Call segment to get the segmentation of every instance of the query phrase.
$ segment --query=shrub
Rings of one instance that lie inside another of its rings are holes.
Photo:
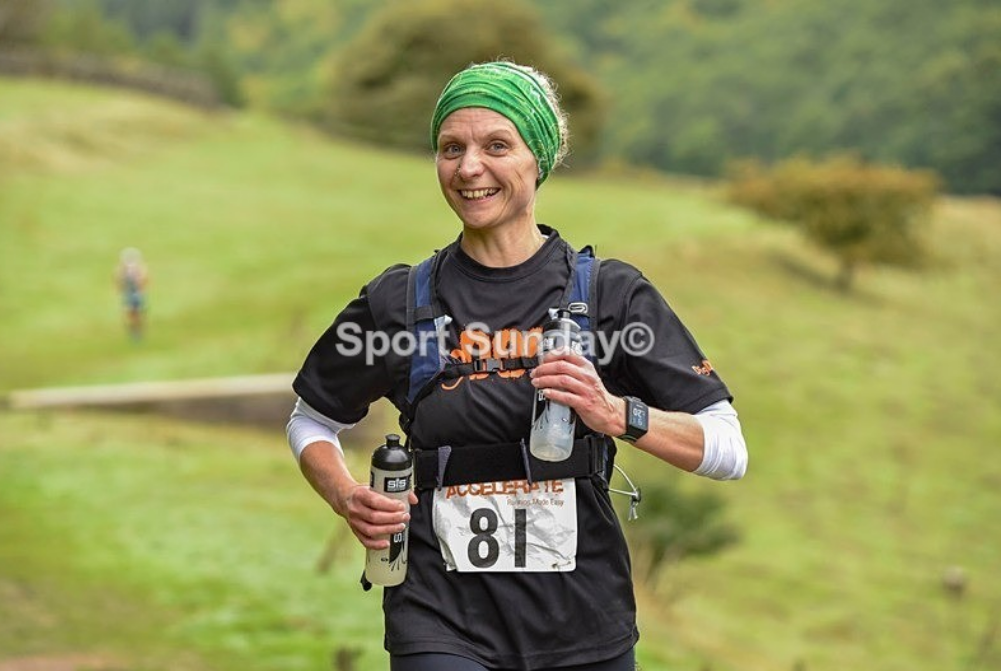
[[[553,49],[554,39],[544,32],[535,11],[517,2],[485,4],[476,0],[422,0],[392,5],[373,17],[362,32],[338,54],[333,70],[325,123],[338,132],[398,147],[428,151],[429,147],[429,123],[437,97],[450,77],[471,63],[507,58],[542,70],[555,80],[562,103],[570,117],[571,140],[577,160],[585,160],[595,147],[602,120],[601,96],[596,81]]]
[[[635,549],[634,571],[640,580],[654,586],[661,572],[671,564],[686,558],[713,554],[739,541],[738,531],[723,520],[724,501],[716,495],[706,492],[688,494],[666,484],[643,486],[642,502],[638,509],[639,516],[625,526],[631,544]]]
[[[920,234],[938,190],[938,179],[933,173],[864,163],[855,157],[840,156],[819,163],[799,158],[784,161],[769,169],[754,161],[735,164],[729,170],[728,196],[731,201],[766,217],[794,224],[810,240],[834,255],[841,262],[836,286],[848,291],[853,285],[857,268],[864,264],[884,264],[914,267],[920,264],[927,252]]]

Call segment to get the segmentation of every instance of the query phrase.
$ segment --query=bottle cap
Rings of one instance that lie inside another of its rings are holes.
[[[384,470],[393,471],[404,470],[410,468],[412,464],[412,458],[410,452],[400,444],[400,436],[396,434],[387,434],[385,444],[380,446],[373,452],[372,459],[372,466]]]
[[[572,319],[572,313],[567,309],[561,308],[556,310],[555,317],[546,323],[543,328],[544,331],[560,329],[568,329],[573,333],[579,333],[580,327],[575,320]]]

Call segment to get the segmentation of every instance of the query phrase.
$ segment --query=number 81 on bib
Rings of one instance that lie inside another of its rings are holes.
[[[447,570],[464,572],[545,572],[574,570],[577,545],[577,524],[575,483],[573,479],[530,483],[526,481],[487,483],[449,487],[434,491],[433,522]]]

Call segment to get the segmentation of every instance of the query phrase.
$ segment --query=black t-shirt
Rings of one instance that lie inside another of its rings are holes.
[[[586,477],[577,479],[578,544],[576,570],[564,573],[466,573],[446,571],[431,519],[432,492],[423,492],[411,518],[408,575],[402,586],[384,589],[387,651],[398,655],[422,652],[447,652],[473,658],[488,666],[523,670],[597,662],[624,653],[638,640],[628,550],[606,490]],[[731,395],[689,333],[653,285],[634,267],[616,260],[602,260],[597,285],[597,353],[602,362],[599,371],[606,387],[616,395],[634,395],[656,408],[694,413]],[[387,340],[404,330],[408,266],[392,266],[364,287],[313,347],[292,386],[305,403],[338,422],[353,423],[364,417],[371,403],[385,396],[400,409],[404,408],[409,382],[409,359],[391,351],[368,364],[361,343],[367,333],[383,332]],[[570,275],[565,243],[555,230],[539,227],[549,238],[526,262],[510,268],[486,268],[465,254],[456,242],[447,248],[438,272],[437,293],[445,313],[453,317],[452,337],[468,328],[487,331],[495,343],[498,331],[525,332],[541,327],[562,296]],[[473,375],[442,383],[421,401],[409,438],[415,445],[449,445],[453,447],[527,440],[531,420],[533,389],[524,370],[499,374]],[[634,342],[630,355],[615,334],[634,324],[645,324],[654,338]],[[634,353],[645,342],[651,346],[643,355]],[[460,342],[450,342],[458,354]]]

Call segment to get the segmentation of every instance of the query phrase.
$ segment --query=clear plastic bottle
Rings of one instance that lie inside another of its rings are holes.
[[[409,496],[412,480],[412,458],[410,452],[400,444],[400,436],[390,433],[386,438],[386,443],[375,450],[372,455],[370,484],[373,489],[387,496],[404,502],[409,511]],[[403,530],[389,536],[390,546],[385,550],[366,550],[365,578],[373,585],[394,586],[403,582],[407,572],[408,538],[409,525]]]
[[[531,452],[536,458],[546,461],[562,461],[569,457],[573,447],[576,418],[576,412],[565,405],[547,400],[541,389],[536,391],[529,446]],[[560,349],[569,349],[579,354],[582,351],[580,329],[576,322],[571,319],[569,310],[557,310],[555,318],[545,324],[540,348],[538,354],[540,363],[549,352]]]

